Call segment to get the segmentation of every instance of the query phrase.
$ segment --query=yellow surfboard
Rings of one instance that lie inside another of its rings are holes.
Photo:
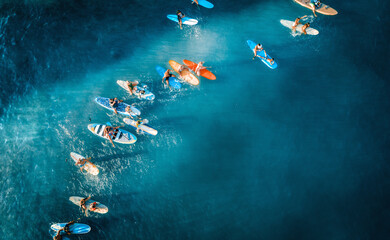
[[[190,72],[188,68],[186,68],[180,72],[182,73],[180,75],[179,70],[182,65],[177,62],[173,60],[170,60],[169,63],[173,70],[177,72],[182,79],[192,85],[199,85],[199,83],[200,83],[198,78]]]
[[[326,15],[336,15],[339,13],[336,10],[325,4],[321,3],[321,7],[316,9],[316,12]],[[307,8],[312,9],[312,7],[310,5],[310,0],[294,0],[294,1],[303,6]]]

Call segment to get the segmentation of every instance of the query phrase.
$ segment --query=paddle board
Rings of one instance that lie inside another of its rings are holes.
[[[127,107],[130,106],[131,112],[131,116],[138,116],[141,114],[140,110],[139,110],[133,106],[130,105],[123,102],[119,102],[121,103],[118,103],[117,112],[123,115],[127,115],[128,116],[130,115],[126,110]],[[109,98],[100,97],[96,97],[98,98],[95,98],[95,102],[99,104],[101,106],[109,110],[114,111],[114,110],[109,103]]]
[[[169,85],[175,89],[176,89],[176,90],[181,88],[181,85],[177,78],[173,77],[170,77],[169,80]],[[161,77],[162,78],[163,78],[165,73],[167,69],[164,68],[160,66],[156,66],[156,70]]]
[[[119,130],[113,140],[113,142],[124,144],[132,144],[136,142],[137,140],[136,136],[127,131],[126,131],[122,129],[117,129]],[[101,124],[90,124],[89,123],[88,128],[93,134],[103,138],[109,140],[108,137],[104,136],[104,130],[107,125]]]
[[[75,223],[71,225],[70,224],[69,229],[72,234],[85,234],[89,232],[90,232],[91,228],[89,225],[85,224],[77,223]],[[67,223],[57,223],[50,226],[53,231],[57,231],[60,230],[62,228],[64,228]],[[63,231],[59,232],[62,234],[67,234]]]
[[[143,86],[145,87],[141,87],[139,83],[138,85],[133,88],[133,95],[134,95],[141,99],[150,100],[154,100],[155,96],[155,95],[148,90],[146,85]],[[127,81],[119,80],[117,80],[117,84],[129,92],[129,89],[127,85]],[[141,94],[142,89],[143,90],[146,92],[143,94]]]
[[[264,50],[260,51],[257,51],[257,57],[265,64],[266,64],[269,68],[274,69],[278,66],[277,65],[276,61],[271,65],[268,61],[260,57],[265,57]],[[250,40],[247,40],[247,43],[253,54],[253,50],[257,44]],[[267,58],[272,58],[268,53],[267,54]]]
[[[150,135],[157,135],[158,133],[158,131],[154,129],[150,126],[148,124],[142,123],[138,126],[138,127],[141,131],[142,132],[143,132]],[[124,118],[123,121],[127,124],[131,126],[135,129],[137,129],[137,125],[137,121],[133,120],[129,118]]]
[[[102,204],[101,203],[90,199],[86,201],[86,206],[88,209],[88,211],[104,214],[108,212],[108,207]],[[84,197],[72,196],[69,199],[70,201],[79,206],[80,206],[80,202],[83,198]],[[91,205],[95,202],[97,203],[96,208],[96,210],[92,210],[90,209]]]
[[[291,30],[294,23],[294,21],[284,20],[280,20],[280,23],[284,26],[290,28]],[[318,35],[319,33],[319,31],[310,27],[306,28],[306,31],[308,35]],[[302,29],[303,25],[302,24],[298,24],[296,28],[296,32],[297,31],[301,33],[303,33]]]
[[[321,3],[319,8],[316,8],[316,12],[326,15],[336,15],[339,13],[336,10],[325,4]],[[297,3],[303,6],[312,10],[312,7],[310,5],[311,0],[293,0]]]
[[[191,18],[187,17],[183,17],[185,18],[182,18],[182,23],[186,25],[196,25],[198,22],[198,20]],[[177,15],[167,15],[167,17],[168,19],[173,21],[177,23],[178,23],[178,20]]]
[[[99,174],[99,170],[95,165],[88,162],[87,162],[83,165],[75,165],[80,167],[84,166],[83,170],[84,170],[93,175],[97,175]],[[84,159],[86,158],[77,153],[73,152],[71,152],[70,155],[73,160],[77,163],[80,159]]]
[[[210,80],[216,80],[216,77],[213,73],[206,69],[201,69],[200,72],[200,76],[204,77]],[[183,60],[183,63],[194,72],[196,73],[195,71],[198,64],[189,60]]]
[[[206,0],[198,0],[198,4],[201,6],[206,7],[204,8],[208,8],[210,9],[214,7],[214,5],[210,2],[209,2]],[[190,1],[193,2],[193,0]],[[195,2],[194,4],[196,4]]]
[[[194,75],[187,69],[185,68],[179,76],[185,81],[192,85],[199,85],[199,79]],[[173,70],[179,73],[179,69],[182,65],[173,60],[170,60],[169,63]]]

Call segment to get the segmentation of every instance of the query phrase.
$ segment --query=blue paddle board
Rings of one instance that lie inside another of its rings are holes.
[[[116,108],[118,113],[124,115],[129,116],[129,113],[125,111],[127,107],[130,106],[131,112],[131,116],[139,116],[141,113],[138,109],[132,106],[122,102],[120,102],[119,104],[118,102],[118,107]],[[95,98],[95,102],[99,104],[101,106],[109,110],[114,111],[114,110],[109,103],[109,98],[100,97],[96,97],[98,98]]]
[[[184,17],[183,19],[182,17],[182,23],[186,25],[195,25],[199,22],[195,19],[193,19],[188,17]],[[178,23],[178,20],[177,15],[167,15],[167,18],[177,23]]]
[[[198,4],[201,6],[206,7],[204,8],[208,8],[210,9],[214,7],[214,5],[210,2],[209,2],[206,0],[198,0]],[[193,2],[193,0],[190,1]],[[196,4],[195,2],[194,4]]]
[[[257,51],[257,57],[265,64],[270,68],[273,69],[277,68],[277,64],[275,60],[274,63],[272,65],[266,60],[263,58],[265,57],[264,50],[260,51]],[[253,50],[257,44],[254,42],[250,40],[247,40],[247,43],[253,54]],[[268,59],[272,58],[267,52],[267,57]]]
[[[70,224],[69,229],[72,234],[85,234],[89,232],[90,232],[91,228],[89,225],[85,224],[77,223],[75,223],[71,225]],[[67,223],[57,223],[50,226],[53,231],[57,231],[61,229],[62,228],[64,228]],[[64,234],[66,234],[65,231],[60,231],[61,235]]]
[[[169,85],[175,89],[176,89],[176,90],[181,88],[181,85],[179,81],[174,77],[170,77],[169,80]],[[165,76],[164,75],[167,69],[164,68],[160,66],[156,66],[156,70],[161,77],[161,78]]]

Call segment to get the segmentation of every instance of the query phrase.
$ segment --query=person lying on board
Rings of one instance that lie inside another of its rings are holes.
[[[92,164],[92,162],[88,161],[92,158],[90,157],[86,159],[80,159],[74,164],[77,165],[81,165],[80,170],[82,173],[84,168],[85,167],[85,163],[87,163],[87,162]]]
[[[169,88],[170,85],[169,84],[169,78],[172,77],[176,77],[175,75],[171,73],[170,69],[166,69],[168,70],[164,73],[163,79],[162,77],[162,82],[163,84],[165,80],[165,82]]]
[[[112,99],[109,99],[109,102],[110,106],[114,109],[115,114],[119,114],[117,112],[117,108],[119,104],[120,103],[124,101],[122,100],[118,100],[116,97]]]
[[[119,130],[117,129],[121,127],[116,127],[106,126],[104,130],[103,136],[108,138],[111,143],[112,143],[113,147],[115,147],[114,142],[113,144],[113,139],[115,139],[116,135],[118,132]]]
[[[302,28],[302,32],[306,35],[307,34],[306,30],[310,25],[310,23],[305,23],[307,24],[304,24]]]
[[[316,18],[317,16],[315,12],[316,9],[319,8],[320,8],[321,4],[320,0],[310,0],[310,3],[309,4],[312,8],[313,13]]]
[[[136,121],[136,127],[137,129],[136,130],[137,134],[140,134],[140,130],[139,126],[143,124],[143,121],[139,119],[139,120]]]
[[[208,68],[209,67],[203,66],[204,62],[205,61],[200,61],[202,62],[199,62],[195,70],[195,72],[199,77],[200,75],[200,70]]]
[[[64,226],[65,227],[60,230],[63,230],[66,234],[70,235],[72,234],[70,231],[69,227],[75,223],[76,222],[74,220],[69,222]]]
[[[182,18],[183,18],[186,16],[179,10],[178,9],[176,14],[177,14],[178,21],[180,28],[181,30],[182,28]]]
[[[138,85],[138,81],[130,82],[132,81],[126,81],[127,87],[128,85],[128,90],[131,96],[133,93],[133,91],[134,87]]]
[[[300,23],[300,20],[305,17],[307,17],[307,15],[304,15],[304,16],[297,18],[296,18],[294,23],[292,27],[293,32],[295,32],[296,28]]]
[[[254,51],[254,55],[253,60],[257,57],[257,51],[262,51],[263,49],[262,44],[258,43],[260,44],[257,44],[253,50]]]

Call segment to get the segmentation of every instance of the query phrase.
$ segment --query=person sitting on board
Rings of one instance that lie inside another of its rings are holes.
[[[118,104],[124,101],[122,100],[118,100],[116,97],[112,99],[109,99],[109,103],[110,105],[114,110],[115,114],[119,114],[117,112],[117,107],[120,105]]]
[[[87,217],[87,211],[86,202],[91,199],[91,196],[89,196],[80,200],[80,207],[81,207],[83,212],[84,212],[84,210]]]
[[[138,85],[138,81],[130,82],[132,81],[126,81],[126,85],[127,84],[130,95],[134,94],[133,93],[133,91],[134,87]]]
[[[90,211],[95,211],[99,208],[95,207],[97,206],[97,202],[93,202],[90,206]]]
[[[183,18],[186,16],[179,10],[178,9],[176,14],[177,14],[178,21],[180,28],[181,30],[182,28],[182,18]]]
[[[131,108],[131,106],[127,106],[125,109],[125,112],[128,113],[130,118],[133,119],[133,115],[136,115]]]
[[[116,127],[106,126],[104,130],[104,137],[107,137],[112,144],[114,148],[115,146],[112,139],[114,139],[118,131],[118,128],[120,127]]]
[[[168,70],[164,73],[163,79],[162,77],[162,82],[163,84],[165,80],[165,82],[169,88],[170,85],[169,84],[169,78],[172,77],[176,77],[175,75],[170,72],[170,69],[166,69]]]
[[[315,12],[316,8],[318,8],[322,5],[321,4],[320,0],[310,0],[310,3],[309,4],[312,8],[313,13],[316,18],[317,16]]]
[[[302,32],[306,35],[307,34],[306,30],[309,26],[310,28],[310,23],[305,23],[307,24],[304,24],[302,28]]]
[[[89,160],[92,158],[90,157],[86,159],[80,159],[74,164],[77,165],[81,165],[80,170],[82,173],[85,166],[85,162],[86,164],[87,162],[92,164]]]
[[[139,120],[136,121],[136,129],[137,127],[136,131],[138,135],[140,132],[140,130],[139,126],[143,124],[143,121],[139,119]]]
[[[295,32],[296,28],[300,23],[300,20],[305,17],[307,17],[307,15],[304,15],[304,16],[297,18],[296,18],[294,23],[292,27],[293,32]]]
[[[262,51],[263,49],[262,44],[258,43],[260,44],[257,44],[253,50],[254,51],[254,55],[253,59],[254,61],[255,57],[257,57],[257,51]]]
[[[185,69],[189,70],[188,69],[185,65],[181,65],[178,70],[179,75],[182,76],[182,71],[186,70]]]
[[[69,227],[75,223],[76,222],[74,220],[69,222],[64,226],[65,227],[60,230],[63,230],[66,234],[70,235],[72,234],[70,231]]]

